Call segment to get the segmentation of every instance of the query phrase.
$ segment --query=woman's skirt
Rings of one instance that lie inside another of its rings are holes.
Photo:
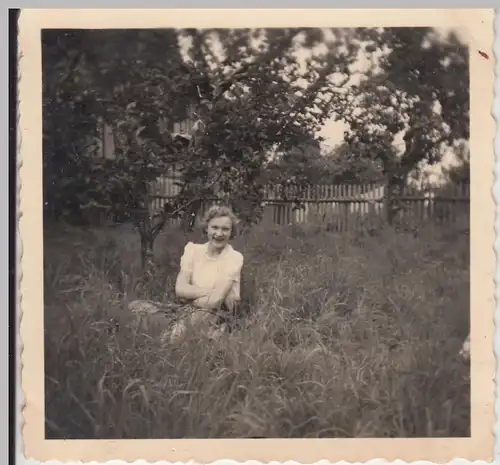
[[[194,306],[190,304],[173,302],[162,303],[148,300],[135,300],[128,304],[128,310],[137,316],[137,326],[149,333],[153,333],[159,330],[163,342],[169,341],[172,343],[178,343],[186,334],[189,329],[197,333],[202,333],[212,339],[216,339],[223,333],[229,331],[232,314],[224,308],[218,311],[200,308]]]

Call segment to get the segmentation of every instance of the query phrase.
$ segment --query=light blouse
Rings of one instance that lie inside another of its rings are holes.
[[[244,260],[243,255],[228,244],[218,256],[212,256],[208,254],[208,243],[202,244],[196,244],[192,242],[188,242],[185,247],[180,262],[180,266],[181,270],[191,273],[191,284],[203,288],[213,288],[218,280],[224,276],[232,280],[233,284],[229,294],[233,299],[240,300],[240,290],[241,272]]]

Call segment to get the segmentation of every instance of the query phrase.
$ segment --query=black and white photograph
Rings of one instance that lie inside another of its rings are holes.
[[[40,206],[43,218],[43,332],[44,440],[223,439],[471,438],[471,210],[473,157],[491,157],[471,148],[471,60],[488,62],[490,50],[477,50],[460,24],[448,26],[270,27],[41,28],[42,153]]]

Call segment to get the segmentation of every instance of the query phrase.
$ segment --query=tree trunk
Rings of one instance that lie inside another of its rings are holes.
[[[386,183],[385,202],[386,220],[388,225],[392,226],[397,215],[401,208],[400,198],[403,193],[408,174],[404,173],[386,170]]]
[[[155,264],[154,259],[154,240],[153,236],[151,232],[151,228],[143,227],[139,228],[140,233],[141,251],[141,257],[143,270],[146,278],[153,278]]]
[[[151,216],[151,215],[147,201],[140,204],[141,211],[137,219],[138,220],[136,224],[140,235],[141,255],[142,266],[144,277],[147,281],[154,275],[154,243],[155,237],[153,230],[154,225]]]

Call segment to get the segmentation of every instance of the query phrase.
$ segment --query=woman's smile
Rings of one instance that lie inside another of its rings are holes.
[[[215,235],[210,238],[212,243],[218,244],[222,244],[226,243],[229,239],[229,234],[227,235]]]
[[[231,235],[232,225],[231,219],[227,217],[218,217],[212,219],[209,223],[207,229],[207,233],[209,241],[214,247],[219,248],[226,245],[229,240]]]

